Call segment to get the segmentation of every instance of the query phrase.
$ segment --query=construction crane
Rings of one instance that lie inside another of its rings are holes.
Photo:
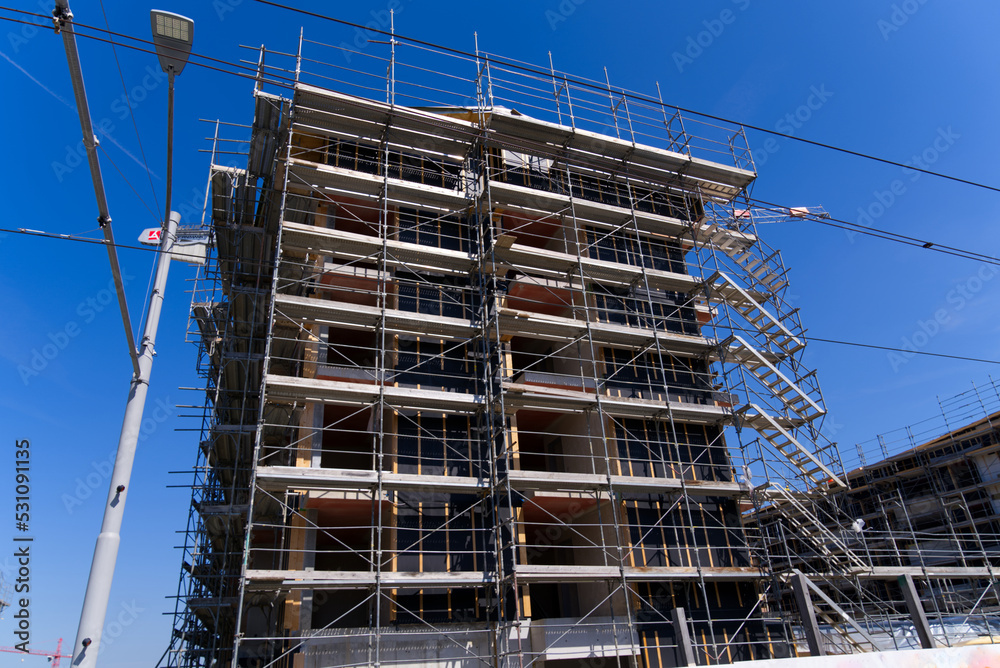
[[[777,207],[769,208],[755,207],[748,209],[734,209],[733,216],[737,221],[744,222],[752,221],[757,224],[786,222],[798,219],[820,218],[821,219],[830,218],[830,214],[821,206],[811,207]]]
[[[27,652],[11,647],[0,647],[0,652],[5,653],[14,653],[24,655],[31,655],[46,656],[51,664],[52,668],[59,668],[61,658],[72,658],[71,655],[61,655],[61,648],[63,639],[59,638],[55,653],[41,650],[28,650]]]

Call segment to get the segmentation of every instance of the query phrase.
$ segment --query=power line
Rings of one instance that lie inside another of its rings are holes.
[[[712,114],[676,105],[665,105],[682,112],[687,113],[837,152],[890,165],[987,190],[1000,192],[1000,187],[986,184],[849,149]],[[253,0],[255,2],[303,15],[387,36],[466,58],[477,59],[512,68],[537,76],[551,78],[552,72],[486,53],[474,53],[328,16],[268,0]],[[562,79],[568,83],[604,93],[608,88],[592,82],[569,76],[563,72]],[[74,25],[151,45],[151,41],[74,21]],[[634,91],[620,90],[635,100],[663,107],[663,102]],[[238,68],[256,71],[251,67],[192,52],[192,56]],[[43,15],[0,5],[0,9],[42,18],[48,18]],[[79,35],[128,48],[138,48],[88,35]],[[294,83],[293,79],[272,74],[275,78]],[[9,20],[21,23],[29,23],[7,18]],[[201,64],[209,69],[220,69]],[[149,53],[154,53],[144,49],[137,49]]]
[[[830,217],[824,219],[806,216],[805,218],[817,223],[908,245],[927,249],[946,254],[1000,266],[1000,259],[971,251],[915,238]],[[253,74],[234,72],[202,63],[191,61],[192,65],[256,81],[258,72],[253,67],[218,59],[192,52],[192,56],[203,58],[253,72]],[[155,51],[91,35],[77,33],[78,36],[155,55]],[[273,85],[290,88],[295,84],[295,79],[272,73],[268,82]],[[150,41],[76,22],[75,25],[84,27],[149,44]],[[773,207],[777,211],[786,211],[787,207],[755,199],[751,201],[764,205],[762,208]],[[31,23],[0,16],[0,19],[27,24]],[[332,21],[355,25],[331,17]],[[440,47],[446,50],[451,50],[446,47]],[[1,5],[0,9],[8,9]]]
[[[4,233],[21,234],[29,236],[34,236],[59,240],[72,241],[97,245],[105,247],[110,246],[116,248],[138,250],[154,253],[159,253],[163,252],[157,247],[131,245],[119,243],[110,244],[103,239],[94,238],[68,234],[54,233],[24,228],[0,228],[0,233]]]
[[[679,111],[742,127],[826,149],[891,165],[980,188],[1000,193],[1000,187],[990,185],[926,169],[817,141],[695,110],[674,105],[667,105]],[[468,58],[480,59],[546,78],[552,78],[552,72],[543,70],[524,64],[496,57],[492,54],[473,53],[453,48],[379,29],[267,0],[252,0],[255,2],[363,30],[437,49],[456,55]],[[567,82],[601,92],[606,92],[609,88],[562,74],[562,78]],[[646,96],[634,91],[627,91],[630,96],[636,100],[655,105],[663,105],[663,101]]]
[[[866,226],[835,218],[821,218],[806,216],[808,220],[842,229],[939,252],[999,265],[1000,260],[986,255]],[[408,41],[465,57],[486,59],[492,62],[540,76],[551,76],[548,72],[488,55],[475,54],[429,42],[404,36],[265,0],[254,0],[259,3]],[[750,125],[729,119],[675,106],[679,110],[818,146],[885,163],[908,168],[942,178],[1000,192],[998,188],[927,170],[919,169],[896,162],[857,152]],[[924,351],[916,351],[864,343],[814,337],[800,337],[811,341],[983,363],[1000,364],[1000,361]],[[208,69],[246,78],[256,79],[256,71],[253,67],[192,52],[194,57],[249,71],[255,74],[235,72],[197,62],[191,64]],[[0,229],[0,231],[96,244],[108,246],[104,240],[25,229]],[[91,35],[76,33],[80,36],[145,53],[156,53],[151,50]],[[151,45],[151,41],[85,24],[74,23],[78,26]],[[155,248],[115,243],[114,247],[155,252],[162,252]],[[603,90],[599,85],[576,79],[566,79],[574,84],[597,90]],[[778,211],[785,210],[779,205],[759,200],[752,201]],[[41,14],[0,6],[1,9],[44,18]],[[637,99],[654,104],[662,104],[656,100],[632,93]],[[34,25],[29,22],[5,17],[0,18],[13,22]],[[282,79],[294,84],[294,79],[273,75],[275,79]],[[284,85],[273,80],[274,85]]]
[[[233,71],[207,64],[191,61],[187,64],[250,80],[257,81],[257,68],[197,53],[192,51],[191,56],[226,65],[239,69],[247,70],[253,74]],[[156,55],[155,50],[141,47],[77,31],[75,36],[129,49],[148,54]],[[152,45],[152,41],[107,30],[74,21],[74,28],[81,27],[107,33],[127,39]],[[284,77],[277,74],[272,74],[263,82],[276,86],[291,89],[295,82],[294,78]],[[37,27],[37,23],[8,17],[0,17],[0,20]],[[38,17],[44,17],[42,15],[6,7],[0,5],[0,10],[7,10]]]
[[[821,218],[805,216],[805,218],[817,223],[853,232],[955,256],[995,265],[1000,265],[1000,260],[991,256],[939,243],[916,238],[831,217]],[[249,71],[247,73],[235,72],[197,62],[191,62],[196,66],[257,81],[257,70],[250,66],[215,58],[192,52],[193,56]],[[91,35],[76,33],[81,37],[92,39],[115,46],[120,46],[146,53],[156,53],[151,50]],[[149,40],[143,39],[85,24],[75,23],[75,25],[151,45]],[[272,74],[267,82],[278,86],[291,87],[294,83],[294,79],[276,74]],[[427,46],[455,52],[463,55],[474,56],[461,51],[410,38],[404,38]],[[786,209],[780,205],[754,199],[753,201],[766,207],[777,207],[773,210],[782,211]],[[531,68],[511,63],[509,66],[540,74],[546,73]],[[335,22],[353,26],[358,25],[343,20],[314,15]],[[295,11],[313,16],[312,12],[290,8]],[[0,18],[19,23],[29,23],[6,17]],[[34,16],[40,15],[20,10],[11,10]],[[579,82],[597,90],[598,86],[584,82]],[[283,6],[261,0],[255,0],[267,4],[274,4],[279,7]],[[506,61],[493,61],[507,65]],[[739,122],[720,119],[735,124]],[[0,9],[10,9],[1,5]],[[649,102],[657,102],[649,98]],[[793,139],[802,138],[788,136]]]
[[[1000,259],[993,256],[940,243],[908,236],[886,230],[862,225],[841,219],[830,217],[822,217],[806,214],[802,219],[840,229],[920,248],[975,261],[1000,266]],[[752,204],[759,205],[764,210],[787,214],[788,208],[781,205],[753,198],[748,198]]]
[[[146,169],[147,176],[156,207],[159,210],[159,205],[155,187],[152,181],[152,175],[149,169],[147,160],[139,131],[137,125],[132,104],[128,97],[128,93],[115,46],[116,45],[112,45],[112,50],[119,76],[132,124],[139,146],[141,156]],[[106,28],[110,33],[110,28],[103,0],[100,0],[100,5]]]
[[[919,351],[880,345],[816,337],[799,336],[798,338],[815,342],[842,345],[933,357],[990,364],[1000,364],[1000,360],[993,360],[926,351]],[[42,237],[60,240],[81,242],[105,246],[109,245],[102,239],[95,239],[73,235],[61,234],[23,228],[0,228],[0,232]],[[139,250],[155,253],[163,252],[157,247],[137,246],[115,243],[114,247]],[[729,327],[737,331],[752,333],[752,330],[739,327]]]
[[[885,351],[921,355],[965,361],[993,364],[1000,364],[1000,360],[993,360],[925,351],[912,350],[871,344],[813,337],[798,337],[809,341],[881,350]]]
[[[142,205],[150,214],[157,223],[161,222],[159,218],[149,206],[128,179],[124,173],[113,160],[110,155],[104,147],[99,145],[98,148],[108,161],[114,168]]]

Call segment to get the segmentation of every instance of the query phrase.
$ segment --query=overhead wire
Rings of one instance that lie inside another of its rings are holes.
[[[667,105],[679,111],[742,127],[826,149],[903,168],[937,177],[1000,193],[1000,186],[994,186],[938,172],[861,152],[806,138],[675,105]],[[506,58],[499,58],[494,55],[482,53],[477,54],[383,30],[279,3],[272,0],[252,0],[257,3],[367,31],[429,47],[467,58],[478,58],[549,79],[553,73]],[[597,82],[592,82],[575,77],[570,77],[561,72],[562,79],[570,83],[601,92],[607,91],[608,87]],[[659,101],[634,91],[627,91],[630,98],[653,104],[663,104]]]
[[[156,55],[155,50],[134,45],[95,35],[79,32],[76,28],[83,28],[146,44],[153,45],[152,41],[112,31],[78,22],[74,20],[74,28],[78,37],[118,46],[147,54]],[[212,57],[192,51],[190,55],[193,57],[247,71],[247,73],[228,70],[221,67],[189,60],[188,64],[209,70],[231,75],[250,80],[257,81],[257,68]],[[274,74],[272,79],[266,79],[265,83],[280,87],[291,89],[296,81],[291,77],[284,77]],[[37,27],[37,23],[8,17],[0,16],[0,20]],[[0,11],[8,10],[39,17],[43,15],[7,7],[0,5]]]
[[[990,364],[1000,364],[1000,360],[994,360],[942,353],[906,349],[852,341],[848,341],[810,336],[798,336],[808,341],[850,346],[919,355]],[[74,241],[105,246],[108,244],[102,239],[98,239],[73,235],[54,233],[24,228],[0,228],[0,233],[10,233],[69,241]],[[163,252],[158,247],[140,246],[116,243],[114,247],[157,253]],[[738,327],[731,327],[738,331],[752,333],[752,330]]]
[[[113,43],[111,47],[122,88],[125,101],[138,144],[156,209],[160,209],[158,198],[152,179],[152,174],[148,164],[140,134],[138,129],[131,98],[128,93],[117,52],[117,47]],[[147,284],[142,302],[142,309],[136,327],[145,322],[146,313],[150,300],[150,296],[156,271],[156,263],[151,263]],[[138,193],[122,172],[112,160],[106,151],[102,151],[111,163],[133,191],[139,197]],[[106,28],[110,33],[110,26],[103,0],[99,0]],[[170,173],[167,177],[169,185]]]
[[[804,216],[807,220],[879,238],[961,257],[1000,265],[1000,259],[979,253],[830,217]],[[670,105],[678,110],[811,144],[888,164],[908,168],[934,176],[1000,192],[1000,188],[914,167],[874,156],[750,125],[721,117]],[[438,49],[466,58],[475,58],[476,54],[364,26],[265,0],[254,0],[259,3],[406,40],[429,48]],[[809,336],[801,338],[811,341],[983,363],[1000,364],[1000,361],[925,351],[917,351],[879,345]],[[195,61],[190,64],[210,70],[253,80],[257,80],[257,68],[193,52],[192,56],[247,72],[234,71]],[[0,232],[23,234],[103,245],[108,245],[104,240],[18,228],[0,228]],[[542,77],[550,77],[551,73],[487,54],[479,57],[488,58],[494,62]],[[153,50],[97,36],[77,32],[78,36],[145,53],[156,54]],[[75,26],[150,45],[151,41],[99,27],[75,22]],[[563,80],[602,92],[606,88],[598,83],[563,76]],[[271,74],[268,83],[279,86],[290,87],[294,84],[294,78]],[[771,207],[775,211],[787,211],[787,207],[757,199],[751,200],[763,208]],[[115,243],[114,247],[155,252],[163,252],[156,248]],[[0,6],[0,10],[12,11],[45,19],[42,14]],[[639,100],[651,104],[660,105],[660,101],[630,93]],[[1,16],[0,19],[23,24],[36,25],[30,22]],[[125,179],[129,186],[142,202],[134,187]],[[116,170],[124,177],[120,169],[111,161]]]
[[[977,252],[952,246],[942,243],[909,236],[874,227],[866,226],[830,216],[820,216],[806,213],[802,215],[801,219],[844,230],[895,242],[922,249],[929,250],[989,264],[1000,266],[1000,258]],[[764,210],[777,213],[788,213],[788,207],[756,198],[749,198],[749,202]]]
[[[808,216],[804,218],[817,223],[859,233],[937,252],[993,264],[1000,265],[1000,259],[990,256],[936,242],[919,239],[877,228],[869,227],[832,217],[822,218]],[[155,55],[155,51],[87,34],[77,33],[78,36]],[[257,80],[256,74],[236,72],[198,62],[191,62],[192,65],[244,78]],[[272,73],[269,83],[279,86],[291,87],[295,80]],[[242,69],[256,72],[255,68],[205,56],[193,52],[191,56],[200,57]],[[758,199],[752,199],[765,207],[775,207],[779,210],[788,208]],[[149,41],[112,32],[112,34],[147,43]],[[0,19],[21,23],[31,23],[1,16]],[[93,28],[104,32],[108,32],[103,29]],[[92,28],[83,24],[76,25]],[[0,10],[8,8],[0,6]]]
[[[681,106],[666,105],[679,111],[814,146],[894,166],[983,189],[1000,193],[1000,187],[943,173],[831,144],[798,136]],[[478,54],[399,34],[267,0],[252,0],[257,3],[390,37],[469,59],[478,58],[509,67],[540,77],[551,78],[553,73],[506,57],[502,58],[485,52]],[[605,85],[560,72],[560,76],[565,82],[600,92],[610,89]],[[78,22],[73,22],[77,26],[148,44],[152,41]],[[242,69],[256,70],[252,67],[192,52],[192,56]],[[636,92],[620,90],[636,101],[662,106],[661,101]],[[42,18],[47,18],[41,14],[0,5],[0,9]],[[130,48],[139,48],[90,35],[80,35]],[[276,77],[293,83],[293,79],[285,77]],[[5,18],[12,21],[34,25],[28,22]],[[222,69],[200,64],[211,69]],[[144,49],[140,51],[152,52]]]
[[[157,195],[156,190],[152,181],[152,174],[149,168],[143,145],[136,121],[132,103],[128,93],[120,63],[117,53],[116,45],[112,44],[111,47],[114,58],[131,120],[132,125],[136,136],[143,162],[146,167],[146,173],[157,210],[160,208]],[[110,33],[110,27],[104,5],[104,1],[100,0],[100,4],[106,27]]]
[[[98,145],[97,147],[102,153],[115,170],[121,177],[142,205],[150,214],[157,223],[161,223],[159,216],[151,209],[146,201],[142,197],[128,179],[124,173],[117,165],[102,145]]]

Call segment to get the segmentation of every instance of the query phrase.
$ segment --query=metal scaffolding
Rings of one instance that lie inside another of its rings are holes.
[[[821,550],[789,532],[804,515],[789,504],[772,504],[759,515],[761,531],[772,536],[772,558],[785,558],[791,567],[820,570],[831,554],[859,562],[846,573],[827,573],[815,579],[850,617],[862,621],[868,638],[841,626],[842,645],[861,644],[863,649],[953,646],[978,638],[991,642],[1000,641],[1000,591],[996,573],[1000,560],[1000,521],[993,503],[1000,489],[1000,411],[1000,391],[994,380],[937,403],[941,413],[859,444],[844,479],[848,486],[827,497],[822,522],[828,537]],[[914,622],[915,609],[927,616],[922,625]]]
[[[802,365],[803,325],[786,299],[787,273],[780,256],[761,241],[744,191],[756,176],[743,131],[685,115],[652,97],[500,57],[476,49],[475,59],[396,36],[355,50],[300,38],[295,55],[260,49],[253,125],[217,125],[209,184],[216,252],[195,286],[190,330],[200,349],[206,397],[172,642],[162,661],[167,666],[542,665],[597,659],[633,666],[712,664],[801,654],[803,608],[790,607],[792,593],[831,624],[843,652],[863,648],[852,625],[826,610],[824,583],[846,579],[867,593],[857,575],[871,560],[824,521],[844,515],[833,499],[847,483],[837,446],[820,435],[824,403],[815,374]],[[789,531],[798,555],[778,553],[773,531]],[[223,166],[225,154],[243,158],[246,167]],[[792,210],[790,216],[820,216],[822,211]]]

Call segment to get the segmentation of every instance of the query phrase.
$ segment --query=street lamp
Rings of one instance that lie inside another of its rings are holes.
[[[96,667],[120,541],[120,532],[152,368],[155,342],[179,215],[171,211],[173,115],[173,80],[186,64],[191,49],[194,23],[189,19],[169,12],[152,11],[151,18],[154,40],[162,68],[169,76],[167,173],[165,227],[160,243],[153,289],[151,293],[138,356],[138,369],[131,382],[100,534],[97,539],[73,655],[73,668],[92,668]]]
[[[180,15],[160,10],[151,10],[150,18],[154,44],[162,69],[168,76],[168,104],[167,177],[165,213],[165,220],[169,219],[171,202],[174,92],[174,76],[180,74],[188,60],[193,42],[194,22],[190,19]]]
[[[151,10],[150,16],[155,48],[163,70],[171,76],[181,73],[188,59],[193,42],[194,22],[190,19],[180,15],[160,10]]]

